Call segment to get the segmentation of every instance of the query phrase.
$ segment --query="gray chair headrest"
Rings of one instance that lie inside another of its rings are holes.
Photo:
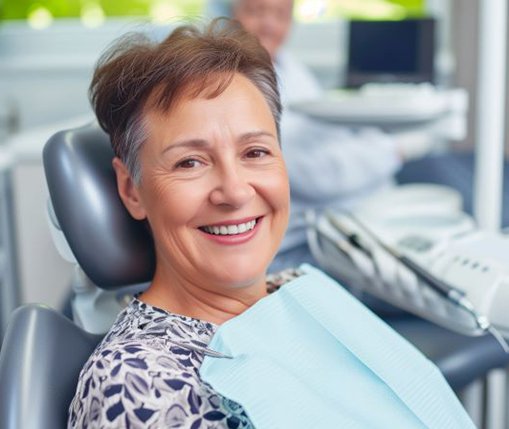
[[[44,147],[43,156],[44,169],[55,216],[66,239],[79,264],[88,277],[98,286],[104,289],[110,289],[131,284],[147,282],[152,279],[155,263],[153,244],[148,227],[145,223],[133,219],[124,206],[117,192],[116,179],[112,164],[113,155],[108,136],[96,123],[78,128],[60,132],[51,137]]]

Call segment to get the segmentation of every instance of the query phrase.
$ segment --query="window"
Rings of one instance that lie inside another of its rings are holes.
[[[130,16],[147,18],[156,22],[165,22],[172,18],[197,16],[203,13],[206,0],[71,0],[0,0],[0,20],[27,20],[32,27],[43,28],[50,26],[54,19],[63,18],[79,18],[84,25],[92,27],[100,26],[107,17],[115,17]]]
[[[409,17],[421,17],[425,15],[426,9],[426,0],[295,0],[295,13],[296,19],[300,21],[311,22],[333,20],[341,17],[349,19],[371,19],[376,20],[401,19]]]
[[[94,27],[100,26],[106,18],[127,16],[147,18],[155,22],[165,22],[173,18],[202,16],[209,1],[224,1],[222,0],[0,0],[0,20],[27,20],[30,25],[35,28],[44,28],[50,26],[54,19],[63,18],[79,18],[85,26]],[[306,22],[318,22],[336,19],[340,17],[358,19],[401,19],[407,17],[422,17],[425,13],[425,6],[426,0],[295,0],[295,20]]]

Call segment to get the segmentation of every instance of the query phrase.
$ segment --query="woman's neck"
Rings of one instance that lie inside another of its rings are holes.
[[[267,290],[264,276],[256,280],[251,284],[242,288],[228,288],[223,285],[216,287],[188,279],[183,278],[174,272],[166,273],[157,270],[154,278],[148,289],[140,295],[139,299],[146,303],[170,312],[214,323],[219,325],[232,318],[242,313],[267,294]]]

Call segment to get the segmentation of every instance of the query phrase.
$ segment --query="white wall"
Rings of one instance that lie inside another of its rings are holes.
[[[97,31],[84,28],[74,21],[62,21],[45,30],[35,30],[28,28],[23,22],[0,25],[0,105],[7,103],[19,113],[19,128],[23,130],[68,118],[89,111],[89,106],[86,94],[93,66],[100,52],[113,38],[121,33],[125,23],[111,23]]]
[[[25,130],[54,121],[58,121],[89,112],[87,90],[93,67],[100,53],[112,40],[128,31],[144,29],[157,33],[165,33],[169,29],[165,27],[151,27],[142,23],[125,20],[110,20],[102,27],[95,29],[84,28],[77,20],[62,20],[43,30],[33,30],[22,22],[3,24],[0,28],[0,115],[14,108],[19,114],[19,130]],[[331,87],[338,83],[340,77],[337,71],[341,60],[340,53],[341,24],[331,23],[323,26],[311,25],[296,26],[289,42],[290,49],[314,68],[325,87]]]

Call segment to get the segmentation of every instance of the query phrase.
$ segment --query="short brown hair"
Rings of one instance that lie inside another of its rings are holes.
[[[270,56],[253,35],[247,33],[236,21],[220,18],[213,21],[202,30],[193,25],[180,26],[161,42],[154,42],[140,33],[129,34],[114,43],[100,58],[96,67],[89,91],[90,99],[100,125],[109,135],[114,152],[125,164],[136,183],[142,178],[138,158],[139,150],[146,138],[143,115],[146,108],[154,108],[167,112],[184,93],[194,97],[202,95],[208,98],[214,98],[228,86],[235,73],[242,73],[261,91],[271,110],[279,134],[281,107],[276,77]]]

